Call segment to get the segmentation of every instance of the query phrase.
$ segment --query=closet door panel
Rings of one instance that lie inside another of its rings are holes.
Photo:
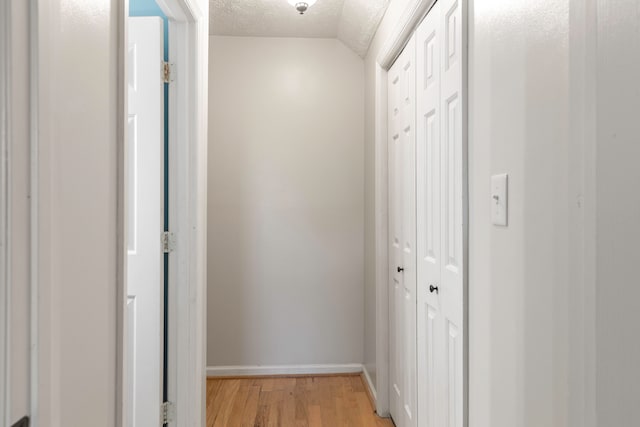
[[[413,37],[406,47],[403,62],[405,85],[403,134],[404,158],[404,206],[403,231],[404,241],[403,245],[404,275],[404,347],[403,351],[404,369],[404,388],[405,394],[403,405],[405,421],[403,425],[407,427],[417,427],[417,381],[416,340],[416,311],[417,307],[416,292],[416,146],[416,66],[415,37]]]
[[[389,97],[390,103],[389,116],[390,172],[390,218],[392,263],[390,281],[393,294],[390,301],[391,323],[390,335],[391,345],[391,413],[397,425],[403,427],[417,427],[416,420],[417,387],[416,372],[416,258],[415,145],[415,100],[416,96],[415,81],[415,41],[411,39],[389,73]]]
[[[441,252],[441,118],[440,92],[441,56],[442,36],[438,17],[439,7],[437,2],[417,31],[417,212],[417,260],[417,292],[418,314],[417,334],[418,352],[417,356],[419,408],[418,419],[421,426],[430,427],[439,427],[437,412],[441,398],[438,393],[438,370],[441,369],[443,350],[443,322],[438,292],[430,290],[439,285],[442,265]]]
[[[401,402],[403,397],[401,380],[403,376],[400,351],[402,344],[401,324],[398,319],[402,311],[399,304],[402,300],[403,275],[396,270],[402,263],[402,241],[403,237],[402,228],[402,181],[399,174],[402,168],[401,141],[400,137],[401,127],[401,79],[400,68],[397,64],[389,70],[388,93],[388,102],[389,106],[388,117],[388,125],[389,135],[388,140],[389,160],[389,239],[390,243],[389,258],[389,269],[390,273],[389,284],[389,341],[390,411],[393,418],[397,419],[401,411]]]
[[[464,401],[464,271],[465,267],[464,250],[464,181],[465,177],[463,145],[464,137],[464,128],[463,57],[463,25],[462,0],[439,0],[441,26],[444,36],[444,40],[441,58],[441,100],[442,182],[441,188],[442,194],[441,214],[442,220],[442,242],[443,260],[440,295],[446,336],[443,374],[446,387],[443,391],[446,401],[443,427],[463,427]]]

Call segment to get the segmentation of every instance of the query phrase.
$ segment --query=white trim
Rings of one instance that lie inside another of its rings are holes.
[[[190,226],[190,243],[193,248],[190,259],[190,286],[188,290],[192,307],[190,329],[193,336],[193,342],[191,358],[192,372],[196,379],[194,385],[200,384],[200,388],[194,386],[189,389],[194,395],[192,416],[200,418],[198,424],[204,426],[206,419],[206,339],[207,285],[207,199],[208,121],[208,89],[209,37],[208,31],[209,19],[208,2],[203,2],[205,9],[200,11],[197,28],[194,29],[195,44],[199,49],[195,59],[194,79],[192,89],[197,99],[197,111],[194,117],[196,132],[193,136],[196,145],[191,153],[191,165],[194,172],[190,175],[195,179],[184,185],[191,189],[192,194]]]
[[[365,386],[369,388],[368,389],[372,396],[375,402],[376,400],[377,402],[377,391],[375,386],[372,380],[366,367],[366,366],[363,365],[363,374],[366,382]]]
[[[52,194],[51,179],[52,173],[51,150],[57,134],[57,123],[52,108],[55,83],[52,78],[51,60],[56,48],[50,36],[59,23],[59,15],[52,12],[56,9],[51,2],[33,0],[38,2],[38,8],[30,13],[31,25],[36,27],[30,37],[38,37],[30,43],[37,43],[37,61],[30,66],[37,79],[37,98],[29,108],[38,112],[37,134],[38,140],[38,178],[37,211],[38,246],[30,249],[37,252],[38,264],[37,287],[38,311],[37,315],[38,325],[37,372],[37,385],[30,393],[37,393],[37,411],[36,418],[48,426],[59,427],[61,422],[62,400],[60,389],[62,379],[60,370],[61,342],[60,293],[53,278],[52,253],[52,239],[53,222],[51,198]]]
[[[10,176],[9,139],[10,125],[9,120],[10,74],[9,70],[10,52],[10,33],[11,29],[10,2],[0,2],[0,423],[8,426],[10,422],[10,355],[9,351],[10,345],[10,247],[11,229],[9,225],[10,209],[10,189],[9,182]]]
[[[407,5],[395,28],[384,44],[377,58],[377,64],[386,71],[389,70],[408,42],[417,27],[437,0],[412,0]]]
[[[170,125],[169,144],[169,227],[176,237],[176,249],[169,257],[169,383],[169,400],[175,403],[177,416],[172,425],[196,425],[201,406],[199,397],[196,392],[199,388],[197,371],[203,371],[204,367],[198,370],[194,348],[197,344],[195,332],[197,325],[193,323],[196,302],[189,296],[197,290],[191,263],[190,254],[197,254],[190,230],[196,227],[192,220],[194,205],[198,198],[194,195],[195,187],[188,187],[194,179],[193,175],[197,170],[192,167],[192,153],[196,152],[195,123],[196,107],[194,102],[198,95],[194,94],[195,64],[190,60],[195,57],[189,50],[189,46],[196,46],[194,26],[187,23],[170,20],[169,25],[170,48],[169,61],[176,64],[176,77],[170,88],[169,97],[170,121],[174,126]],[[181,141],[192,141],[192,144],[180,144]]]
[[[569,167],[569,194],[583,194],[583,206],[576,209],[577,204],[571,204],[569,233],[573,236],[570,243],[570,271],[582,272],[571,276],[569,283],[572,302],[569,307],[569,329],[571,333],[569,358],[572,362],[569,371],[569,386],[570,394],[568,409],[568,419],[571,424],[583,427],[597,427],[596,358],[596,260],[597,256],[596,237],[596,219],[597,193],[596,188],[597,120],[597,72],[598,6],[596,0],[571,0],[570,5],[569,25],[571,29],[569,38],[570,66],[570,84],[571,161]]]
[[[195,0],[156,0],[156,2],[168,18],[169,17],[177,21],[184,22],[195,22],[205,15]]]
[[[188,373],[183,366],[176,363],[180,346],[184,349],[189,345],[188,334],[179,334],[179,323],[184,319],[180,314],[179,307],[189,303],[182,299],[174,285],[178,282],[178,277],[184,277],[189,274],[183,262],[178,262],[179,257],[190,250],[184,239],[184,233],[181,226],[184,220],[177,217],[183,215],[180,209],[180,205],[187,206],[186,194],[182,194],[176,189],[175,181],[186,179],[183,177],[179,178],[178,175],[187,173],[179,156],[184,155],[175,143],[179,134],[183,134],[190,129],[179,129],[175,126],[169,125],[169,167],[168,176],[170,181],[169,188],[169,228],[176,237],[175,249],[169,257],[169,272],[168,282],[170,291],[168,300],[169,332],[169,343],[168,347],[169,369],[167,376],[169,387],[169,400],[175,404],[177,416],[182,415],[184,403],[180,397],[185,393],[181,386],[189,383],[190,379]],[[185,98],[177,99],[178,93],[184,91],[181,73],[185,72],[184,67],[188,50],[184,43],[186,27],[184,23],[170,19],[169,24],[169,62],[175,64],[175,73],[174,80],[169,87],[169,117],[170,123],[176,118],[176,114],[180,114],[188,110],[188,106],[180,103],[185,102]],[[169,12],[165,1],[157,2],[167,16],[175,16]],[[172,425],[177,425],[177,419]],[[179,319],[175,323],[173,319]]]
[[[462,110],[463,114],[462,123],[462,154],[463,158],[462,163],[462,187],[463,203],[462,207],[463,235],[463,325],[463,343],[464,347],[463,354],[463,426],[469,427],[469,365],[470,332],[469,323],[469,290],[470,254],[469,235],[470,225],[469,160],[469,115],[470,105],[469,100],[470,96],[469,85],[469,54],[470,50],[469,43],[469,22],[470,4],[474,0],[461,0],[462,28],[461,27],[462,47],[461,53],[462,67],[461,77],[462,81]]]
[[[39,11],[38,0],[30,0],[29,7],[29,52],[30,62],[29,66],[30,116],[30,133],[29,137],[30,151],[30,239],[29,254],[30,274],[29,278],[30,284],[30,374],[29,403],[30,425],[34,427],[39,427],[39,295],[39,192],[39,173],[40,169],[39,152],[39,111],[38,107],[39,91],[39,36],[38,17]]]
[[[380,416],[388,416],[390,412],[389,399],[389,304],[388,286],[389,282],[388,249],[388,172],[387,129],[387,72],[377,63],[375,74],[376,83],[375,88],[375,212],[375,221],[376,233],[375,237],[376,271],[375,281],[376,285],[376,347],[377,385],[376,410]]]
[[[362,364],[312,364],[308,365],[288,365],[254,366],[212,366],[206,368],[207,377],[251,376],[290,375],[313,375],[348,374],[358,374],[363,372],[364,368]]]
[[[208,32],[208,15],[189,0],[175,0],[180,2],[187,16],[185,22],[169,15],[169,60],[176,64],[176,77],[170,88],[169,103],[170,112],[169,157],[169,227],[176,237],[176,250],[169,258],[169,400],[176,404],[176,418],[170,426],[205,426],[206,393],[205,351],[206,347],[205,325],[206,307],[206,165],[207,132]]]
[[[126,334],[127,328],[126,306],[127,300],[127,253],[126,246],[127,242],[126,205],[127,196],[126,189],[126,145],[128,134],[126,125],[128,117],[128,80],[127,53],[129,0],[121,0],[116,3],[116,13],[119,18],[117,24],[118,31],[117,40],[118,45],[117,56],[118,79],[117,84],[118,95],[117,100],[117,108],[118,118],[116,131],[118,136],[117,159],[117,191],[115,212],[117,225],[116,248],[116,273],[117,277],[116,290],[116,376],[115,380],[116,394],[116,419],[117,425],[126,426],[128,421],[127,404],[130,398],[127,394],[127,382],[126,373],[130,372],[125,355],[128,354]]]
[[[187,369],[189,364],[177,364],[179,348],[186,350],[189,345],[189,335],[184,333],[180,334],[180,328],[178,324],[184,322],[184,315],[178,308],[188,303],[188,299],[183,299],[174,285],[179,282],[178,278],[188,276],[188,270],[180,258],[189,252],[189,245],[184,242],[185,233],[182,226],[185,220],[180,206],[188,206],[187,194],[182,194],[176,187],[175,183],[186,179],[187,170],[181,157],[185,155],[184,150],[178,150],[179,146],[175,142],[180,134],[188,134],[189,130],[182,117],[180,121],[182,128],[169,125],[169,169],[168,176],[170,181],[169,188],[169,228],[176,237],[175,249],[169,257],[169,296],[168,301],[169,329],[168,333],[169,339],[168,351],[169,363],[168,381],[169,387],[169,400],[176,405],[176,413],[179,417],[184,410],[192,410],[188,407],[184,408],[185,402],[180,398],[185,392],[183,388],[184,384],[189,384],[190,376]],[[184,66],[188,49],[183,43],[188,36],[184,34],[187,30],[185,24],[171,19],[169,23],[169,62],[174,63],[176,68],[174,80],[169,87],[169,117],[170,123],[175,119],[177,114],[182,114],[188,111],[185,97],[178,99],[177,95],[189,89],[184,87],[184,82],[181,74],[186,71]],[[157,2],[168,17],[173,15],[166,8],[165,2]],[[189,403],[189,394],[186,390],[186,402]],[[172,426],[178,425],[176,419]]]

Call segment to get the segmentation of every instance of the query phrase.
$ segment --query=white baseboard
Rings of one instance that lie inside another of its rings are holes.
[[[368,387],[371,394],[375,402],[377,402],[377,394],[375,386],[373,383],[371,378],[366,367],[366,366],[363,365],[363,372],[366,382],[366,386]]]
[[[363,372],[363,364],[315,364],[313,365],[287,365],[265,366],[211,366],[206,368],[207,377],[247,376],[291,375],[316,375],[339,374],[358,374]]]

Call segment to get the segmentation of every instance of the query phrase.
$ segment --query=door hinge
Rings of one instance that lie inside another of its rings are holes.
[[[172,402],[166,401],[161,404],[161,418],[162,424],[167,424],[173,421],[175,416],[175,408]]]
[[[175,79],[175,64],[167,62],[163,62],[162,64],[162,68],[163,82],[166,83],[170,83],[174,81]]]
[[[173,233],[167,231],[163,232],[161,237],[163,252],[166,253],[170,253],[174,251],[176,246],[174,233]]]

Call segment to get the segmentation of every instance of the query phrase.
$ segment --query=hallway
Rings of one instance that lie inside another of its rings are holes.
[[[640,415],[640,249],[640,0],[0,0],[0,427],[155,427],[254,426],[539,427],[639,427]],[[167,20],[155,20],[148,51],[135,41],[130,7],[140,1],[160,9]],[[146,121],[130,95],[153,81],[153,96],[138,96],[164,125],[154,124],[151,138],[139,138]],[[148,246],[155,263],[136,281],[130,258]],[[168,30],[168,57],[158,55]],[[154,59],[137,61],[139,53],[154,50]],[[153,305],[144,306],[145,291],[153,292]],[[153,179],[140,178],[145,168],[153,168]]]
[[[342,376],[317,376],[211,379],[207,380],[207,427],[262,426],[331,426],[394,427],[391,420],[377,417],[374,411],[360,375],[346,375]]]

